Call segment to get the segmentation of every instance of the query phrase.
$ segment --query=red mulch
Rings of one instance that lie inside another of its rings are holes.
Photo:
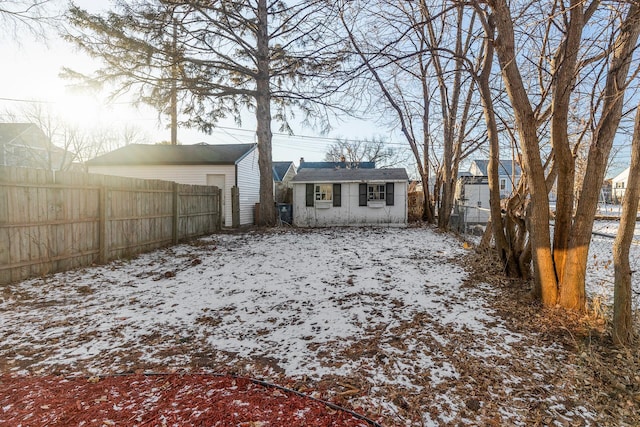
[[[370,424],[345,411],[334,409],[319,401],[298,395],[291,391],[263,385],[246,378],[221,377],[201,374],[169,374],[149,376],[142,375],[116,376],[101,378],[67,378],[51,376],[38,377],[0,376],[0,426],[9,426],[227,426],[242,427],[293,426],[369,427]]]

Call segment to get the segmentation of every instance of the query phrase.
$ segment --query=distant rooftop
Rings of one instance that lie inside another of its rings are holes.
[[[408,181],[408,176],[404,168],[382,169],[373,169],[369,168],[365,169],[347,169],[325,168],[310,168],[306,169],[298,169],[298,174],[292,180],[292,182],[347,182],[378,181]]]
[[[338,162],[306,162],[302,157],[299,164],[298,170],[307,168],[320,169],[375,169],[375,162],[348,162],[344,161]]]
[[[0,144],[4,144],[9,143],[22,135],[28,131],[36,131],[44,137],[46,137],[38,126],[32,123],[0,123]]]
[[[522,173],[521,167],[517,163],[511,160],[501,160],[499,166],[498,175],[505,176],[509,176],[513,175],[513,169],[512,167],[515,163],[515,175],[520,176]],[[471,174],[483,176],[488,176],[488,168],[489,160],[474,160],[473,163],[477,166],[478,171]]]
[[[275,182],[281,182],[289,169],[292,166],[293,162],[289,161],[273,161],[272,164],[273,174],[273,178]]]

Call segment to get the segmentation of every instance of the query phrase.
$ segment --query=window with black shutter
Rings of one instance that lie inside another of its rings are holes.
[[[393,206],[394,204],[394,183],[386,183],[386,198],[385,196],[387,206]]]
[[[367,206],[367,185],[366,183],[363,183],[359,184],[359,206]]]
[[[314,205],[314,184],[306,184],[306,206],[309,207],[313,207]]]
[[[340,207],[341,205],[341,184],[333,184],[333,206],[336,207]]]

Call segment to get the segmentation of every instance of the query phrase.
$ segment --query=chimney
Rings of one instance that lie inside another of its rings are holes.
[[[304,163],[304,159],[305,158],[301,157],[299,163],[300,165]]]

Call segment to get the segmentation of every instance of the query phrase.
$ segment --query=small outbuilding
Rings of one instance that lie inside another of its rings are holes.
[[[154,145],[132,144],[95,158],[86,162],[89,172],[102,174],[145,179],[154,179],[172,181],[183,184],[216,186],[223,190],[222,204],[223,224],[228,227],[236,225],[253,225],[255,204],[259,202],[260,178],[257,144],[235,144],[217,145],[201,143],[193,145]],[[232,195],[236,188],[238,193],[237,197],[239,214],[239,223],[234,224],[232,218]]]
[[[301,227],[343,226],[370,226],[374,225],[391,226],[407,226],[407,198],[408,176],[404,168],[385,169],[301,168],[292,180],[293,186],[293,225]]]

